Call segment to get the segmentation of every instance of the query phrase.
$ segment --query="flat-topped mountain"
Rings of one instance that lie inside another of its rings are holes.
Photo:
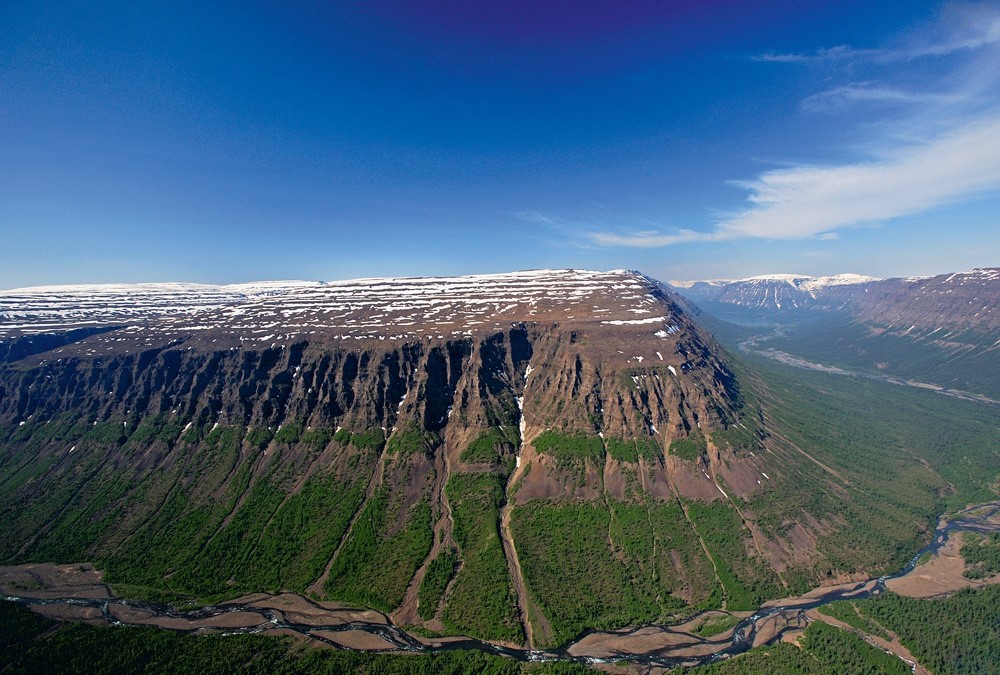
[[[868,295],[856,302],[856,311],[859,317],[867,321],[905,330],[928,329],[940,333],[974,330],[987,334],[1000,330],[1000,268],[977,268],[968,272],[944,274],[931,277],[917,277],[885,280],[872,286]]]
[[[737,310],[749,310],[744,314],[788,318],[816,312],[846,311],[866,321],[893,327],[907,322],[905,328],[972,329],[988,332],[1000,327],[1000,318],[996,309],[1000,301],[1000,268],[978,268],[968,272],[943,274],[935,276],[882,279],[853,274],[819,277],[782,274],[759,276],[736,280],[672,281],[670,286],[686,297],[710,310],[725,312],[727,306]]]
[[[1000,268],[981,268],[966,272],[924,277],[877,279],[847,275],[814,279],[792,275],[777,275],[733,281],[674,282],[675,288],[707,312],[732,323],[765,326],[782,325],[782,335],[769,340],[769,346],[824,363],[858,367],[1000,398],[1000,368],[996,353],[1000,346]]]
[[[305,336],[341,339],[405,339],[419,337],[451,337],[499,329],[513,322],[600,321],[649,324],[666,321],[643,275],[627,271],[597,272],[570,270],[539,270],[514,273],[455,277],[375,278],[328,282],[266,282],[219,286],[173,283],[118,285],[48,286],[0,291],[0,337],[85,328],[122,327],[116,337],[152,331],[172,337],[206,335],[262,342],[283,341]]]
[[[398,624],[535,646],[562,644],[587,628],[641,624],[712,607],[753,610],[761,600],[865,573],[894,559],[921,535],[912,523],[931,517],[873,493],[870,484],[813,456],[811,446],[769,426],[754,378],[740,378],[729,357],[662,285],[638,273],[562,270],[447,278],[262,283],[220,287],[173,284],[22,289],[0,293],[0,562],[96,562],[123,595],[193,603],[284,590],[386,611]],[[845,515],[861,497],[889,526],[865,529]],[[921,479],[920,499],[947,489],[933,474]],[[836,541],[858,542],[846,555]],[[804,484],[820,496],[801,499]],[[777,419],[800,420],[795,409]]]
[[[330,283],[282,282],[220,287],[160,284],[23,289],[0,293],[0,438],[0,481],[9,487],[0,501],[2,559],[98,560],[113,582],[203,599],[264,590],[297,590],[395,612],[400,621],[517,642],[554,643],[583,628],[583,616],[560,610],[565,581],[547,575],[547,531],[524,530],[549,521],[569,504],[583,504],[590,519],[609,519],[608,497],[627,504],[649,497],[676,509],[675,495],[716,500],[723,496],[713,474],[738,476],[739,495],[759,487],[754,458],[709,456],[706,434],[734,427],[754,443],[757,423],[714,341],[693,323],[660,285],[638,273],[562,270],[450,278],[372,279]],[[643,612],[626,616],[612,606],[598,624],[650,618],[711,596],[713,585],[693,532],[685,525],[676,561],[654,547],[635,552],[657,567],[660,586],[635,589]],[[582,543],[611,576],[632,574],[609,543],[603,539]],[[674,442],[691,444],[683,457],[667,457]]]
[[[760,275],[738,280],[671,281],[669,285],[696,303],[711,302],[759,310],[790,313],[804,309],[840,307],[882,279],[854,274],[845,274],[823,277],[789,274]]]

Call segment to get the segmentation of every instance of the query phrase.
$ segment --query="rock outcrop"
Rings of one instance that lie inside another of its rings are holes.
[[[711,337],[694,324],[663,286],[635,272],[596,273],[567,270],[439,279],[373,279],[328,284],[296,282],[219,287],[176,285],[32,289],[0,293],[0,558],[8,562],[94,560],[124,592],[176,601],[209,600],[262,591],[293,590],[391,612],[397,622],[513,643],[556,644],[591,626],[617,626],[671,616],[695,606],[745,607],[784,590],[782,571],[811,557],[760,531],[747,504],[783,469],[761,451],[767,436],[761,416]],[[817,520],[799,538],[816,537],[825,525]]]

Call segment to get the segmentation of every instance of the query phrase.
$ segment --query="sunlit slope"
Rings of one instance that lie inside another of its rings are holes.
[[[54,339],[54,346],[8,362],[0,372],[0,551],[3,562],[96,560],[122,594],[198,603],[260,591],[290,590],[387,611],[399,624],[537,646],[561,644],[585,629],[663,620],[713,606],[741,610],[812,586],[894,568],[921,544],[940,509],[992,495],[1000,437],[994,416],[975,405],[877,384],[740,361],[724,352],[659,285],[638,274],[555,271],[476,280],[474,293],[456,292],[450,281],[366,280],[352,294],[347,329],[334,321],[349,301],[316,290],[294,329],[260,324],[302,306],[302,297],[264,298],[261,309],[223,312],[210,329],[189,331],[172,310],[162,324],[153,312],[119,329],[132,307],[123,299],[105,324],[76,319],[62,330],[103,329]],[[503,288],[521,285],[509,302],[494,308]],[[37,337],[22,325],[4,344]],[[379,302],[397,310],[388,324]],[[452,308],[446,328],[436,308]]]
[[[1000,269],[984,268],[962,273],[944,274],[933,277],[876,280],[848,278],[851,283],[820,283],[822,279],[781,275],[726,282],[698,282],[679,289],[704,311],[724,321],[758,328],[761,336],[768,338],[760,344],[817,362],[923,382],[1000,399]]]

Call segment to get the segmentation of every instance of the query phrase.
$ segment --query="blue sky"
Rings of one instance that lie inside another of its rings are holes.
[[[326,279],[389,275],[458,274],[544,267],[636,268],[663,279],[721,278],[768,273],[918,275],[1000,264],[1000,4],[830,1],[826,2],[479,2],[101,3],[6,0],[0,11],[0,288],[51,283],[184,280],[218,283],[281,278]]]

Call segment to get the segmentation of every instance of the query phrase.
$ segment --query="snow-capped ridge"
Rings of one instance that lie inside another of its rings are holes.
[[[851,273],[845,273],[834,275],[817,277],[800,274],[783,274],[775,274],[757,275],[740,279],[721,279],[699,280],[672,280],[668,282],[670,286],[678,288],[690,288],[698,284],[704,284],[715,287],[721,287],[735,284],[759,282],[783,282],[798,288],[819,288],[828,286],[870,283],[884,280],[880,278]]]
[[[333,281],[262,281],[223,285],[176,283],[60,285],[0,291],[0,335],[53,332],[83,327],[125,326],[124,331],[148,335],[153,326],[162,335],[201,333],[206,340],[222,338],[283,342],[300,335],[320,335],[331,338],[389,339],[467,335],[473,331],[501,329],[516,322],[561,321],[593,321],[616,326],[665,321],[657,284],[636,270],[602,272],[573,269],[542,269],[506,273],[442,277],[378,277]]]

